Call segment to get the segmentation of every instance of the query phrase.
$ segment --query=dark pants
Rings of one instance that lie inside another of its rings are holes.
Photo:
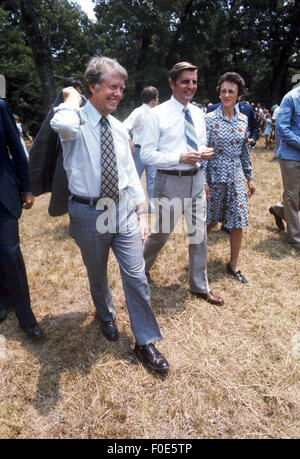
[[[18,321],[23,326],[32,325],[36,324],[36,319],[31,309],[29,292],[25,266],[19,243],[19,239],[18,220],[9,213],[4,206],[0,202],[0,310],[12,306],[14,307]]]

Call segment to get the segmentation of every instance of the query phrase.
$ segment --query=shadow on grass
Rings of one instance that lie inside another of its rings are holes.
[[[226,263],[221,259],[214,259],[216,260],[212,260],[207,263],[207,272],[209,283],[212,282],[217,282],[222,279],[227,275],[226,268],[227,263]],[[179,280],[183,282],[189,282],[189,265],[186,265],[185,268],[184,268],[187,274],[180,276]]]
[[[280,232],[280,238],[276,237],[270,237],[260,242],[253,247],[253,251],[267,254],[271,258],[275,260],[279,260],[283,259],[287,257],[291,257],[300,258],[300,251],[296,249],[288,242],[286,234],[284,232]],[[275,233],[278,233],[278,230],[270,228],[270,232],[271,231]]]
[[[207,241],[207,246],[213,246],[221,241],[227,240],[228,238],[228,245],[229,243],[229,239],[230,235],[221,229],[221,224],[217,227],[218,228],[213,230],[208,234]]]
[[[56,241],[60,240],[64,240],[71,239],[71,237],[69,233],[69,223],[68,225],[64,225],[59,227],[56,227],[50,230],[46,230],[42,232],[42,236],[50,236]]]
[[[155,314],[165,315],[165,316],[183,313],[182,312],[186,309],[185,302],[189,296],[189,292],[185,288],[179,284],[174,283],[166,286],[162,286],[158,285],[155,281],[151,280],[150,282],[151,296],[151,306]],[[183,282],[182,278],[179,278],[178,282]]]
[[[45,335],[44,339],[34,342],[22,334],[21,344],[24,349],[38,360],[41,366],[36,391],[33,402],[34,407],[39,414],[44,416],[48,414],[62,398],[59,387],[60,378],[61,374],[69,373],[70,378],[74,381],[77,373],[88,374],[92,366],[103,359],[108,354],[115,355],[117,359],[122,359],[128,363],[137,365],[137,361],[131,351],[132,341],[125,333],[121,333],[118,341],[113,343],[106,341],[99,329],[99,322],[95,316],[85,327],[84,323],[90,314],[84,313],[69,313],[50,317],[45,317],[40,323]],[[6,338],[13,339],[18,331],[14,328]]]

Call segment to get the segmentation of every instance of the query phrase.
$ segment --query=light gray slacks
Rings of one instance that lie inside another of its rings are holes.
[[[158,341],[162,339],[160,331],[151,307],[150,298],[150,290],[144,270],[144,264],[142,242],[140,230],[134,210],[128,215],[126,214],[126,225],[121,230],[113,232],[99,232],[99,226],[97,221],[105,211],[98,210],[93,206],[69,200],[70,232],[81,250],[82,258],[87,270],[91,294],[98,315],[103,322],[115,320],[116,309],[108,283],[107,272],[107,267],[109,251],[111,247],[119,264],[126,301],[133,333],[137,342],[140,346]]]
[[[204,188],[204,175],[202,169],[196,175],[182,176],[168,175],[157,170],[152,195],[156,218],[155,227],[148,237],[144,249],[145,271],[149,272],[162,248],[167,241],[169,237],[180,218],[184,215],[188,233],[189,243],[190,285],[191,292],[208,293],[209,289],[207,274],[207,245],[206,222],[206,198]]]

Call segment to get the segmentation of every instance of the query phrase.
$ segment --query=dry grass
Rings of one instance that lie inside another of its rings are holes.
[[[299,365],[300,299],[299,256],[286,241],[286,235],[278,232],[268,211],[269,205],[280,198],[282,190],[279,164],[271,160],[274,153],[257,146],[252,156],[258,194],[250,202],[249,218],[251,226],[245,231],[240,264],[249,281],[248,285],[241,285],[224,273],[230,250],[226,233],[215,231],[209,237],[208,273],[212,290],[224,296],[227,304],[221,309],[190,296],[188,281],[188,252],[184,235],[174,234],[160,256],[152,272],[152,304],[165,339],[158,346],[171,363],[171,371],[166,379],[147,372],[135,359],[132,353],[133,339],[121,285],[120,274],[112,254],[109,261],[110,281],[114,298],[118,307],[118,324],[121,334],[119,342],[109,344],[102,336],[95,318],[86,275],[78,248],[68,234],[68,216],[52,219],[47,212],[49,195],[38,197],[32,211],[24,212],[20,224],[23,254],[26,262],[33,307],[47,337],[42,343],[31,343],[19,329],[13,311],[0,327],[0,332],[6,339],[6,358],[0,358],[0,438],[9,438],[296,438],[300,436],[300,392]]]

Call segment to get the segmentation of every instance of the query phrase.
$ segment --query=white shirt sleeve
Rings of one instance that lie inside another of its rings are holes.
[[[129,133],[133,128],[135,124],[136,118],[136,110],[133,110],[129,116],[124,120],[123,125],[127,131]]]
[[[160,129],[160,121],[157,113],[152,109],[147,119],[147,122],[145,126],[142,145],[141,148],[140,157],[143,163],[154,166],[158,168],[165,168],[178,165],[180,157],[180,153],[177,152],[163,151],[159,149],[160,137],[161,134]]]
[[[54,115],[50,122],[52,129],[59,134],[60,138],[63,142],[76,138],[77,135],[80,129],[81,122],[80,109],[73,109],[69,107],[63,103],[54,108]]]

